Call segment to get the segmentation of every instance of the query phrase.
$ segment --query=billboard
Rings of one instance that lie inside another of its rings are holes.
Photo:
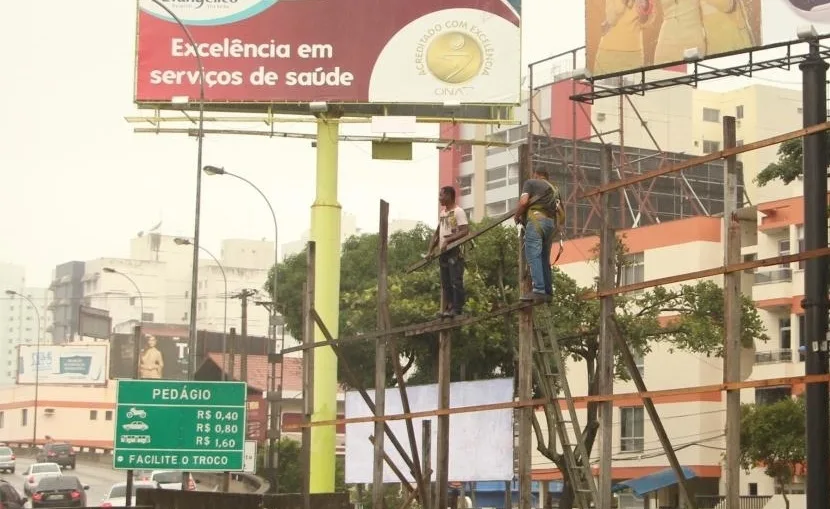
[[[265,400],[262,396],[248,394],[247,402],[246,439],[257,442],[262,442],[266,439],[267,419],[267,404]]]
[[[450,416],[449,457],[449,478],[457,482],[499,480],[512,480],[514,460],[513,409],[507,408],[498,410],[454,414]],[[374,447],[368,438],[374,434],[374,422],[346,424],[345,483],[370,483],[373,478]],[[512,402],[515,382],[512,378],[450,383],[450,408]],[[407,392],[412,413],[438,409],[438,384],[420,386],[409,386]],[[373,415],[357,391],[346,392],[345,402],[346,418],[369,417]],[[413,419],[418,447],[422,450],[421,437],[422,421],[428,419],[432,421],[431,430],[432,436],[431,465],[437,464],[437,417]],[[399,391],[394,388],[386,389],[385,414],[390,415],[403,413]],[[386,451],[391,460],[410,482],[414,482],[411,473],[395,449],[389,447]],[[405,421],[386,421],[397,437],[406,436]],[[388,464],[384,464],[383,480],[386,484],[400,481]],[[374,399],[374,391],[368,391],[370,398]]]
[[[134,100],[138,103],[171,103],[174,97],[199,98],[199,78],[195,58],[197,52],[205,66],[205,100],[216,103],[302,103],[318,101],[337,103],[422,103],[442,104],[447,101],[481,104],[518,104],[520,99],[520,0],[326,0],[304,1],[272,0],[162,0],[189,28],[196,43],[194,47],[168,13],[150,0],[138,0],[136,84]]]
[[[78,333],[80,337],[89,337],[99,339],[109,339],[112,331],[112,321],[108,310],[94,308],[81,305],[79,308]]]
[[[35,384],[44,385],[106,385],[108,378],[107,374],[108,360],[108,346],[104,344],[96,345],[19,345],[18,350],[18,366],[17,383],[21,385]]]
[[[596,77],[643,67],[684,61],[684,51],[696,47],[701,56],[713,55],[762,45],[762,0],[585,0],[586,26],[586,50],[587,68]]]

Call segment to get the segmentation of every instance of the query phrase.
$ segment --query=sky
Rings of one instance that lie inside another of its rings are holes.
[[[0,67],[4,71],[0,87],[0,166],[4,178],[0,190],[0,261],[24,265],[29,286],[47,286],[54,266],[65,261],[127,256],[130,237],[162,221],[161,233],[192,237],[195,199],[196,140],[183,135],[136,134],[125,116],[148,115],[133,106],[136,5],[133,0],[75,1],[46,0],[39,2],[10,2],[0,20]],[[298,239],[309,226],[310,208],[314,198],[315,153],[310,140],[208,135],[204,141],[204,164],[222,166],[251,180],[270,198],[279,222],[281,244]],[[368,231],[376,230],[378,199],[389,201],[391,219],[413,219],[435,223],[438,152],[433,144],[415,144],[412,162],[372,161],[369,142],[340,142],[340,202],[344,210],[357,215],[358,226]],[[202,245],[218,253],[220,241],[227,238],[274,239],[272,219],[257,192],[236,179],[204,176],[203,181],[201,227]],[[584,6],[576,0],[523,0],[522,65],[584,44]],[[770,31],[765,27],[765,41],[792,39],[798,20],[777,5],[765,11],[765,18],[780,21]],[[798,74],[770,73],[770,84],[797,85]],[[367,126],[344,126],[341,134],[369,134]],[[289,132],[309,132],[313,125],[280,125]],[[417,135],[437,137],[437,126],[423,125]]]

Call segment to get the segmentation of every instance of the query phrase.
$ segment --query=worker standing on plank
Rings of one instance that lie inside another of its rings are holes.
[[[467,216],[463,209],[456,204],[456,192],[453,186],[443,186],[439,192],[439,203],[443,208],[439,215],[439,224],[431,240],[427,257],[433,257],[438,249],[439,255],[440,278],[443,295],[444,306],[439,313],[440,318],[452,318],[462,314],[465,301],[464,283],[463,278],[465,269],[463,248],[458,246],[448,250],[447,246],[453,242],[462,238],[469,233],[469,225]]]
[[[533,287],[531,292],[522,296],[521,301],[551,301],[553,292],[550,256],[555,233],[564,220],[564,210],[558,188],[549,182],[547,169],[535,169],[532,178],[525,181],[514,218],[515,223],[525,225],[524,247],[525,255],[530,271]]]

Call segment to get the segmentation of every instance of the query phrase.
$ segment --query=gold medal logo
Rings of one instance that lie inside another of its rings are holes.
[[[447,83],[456,85],[469,81],[478,75],[483,65],[484,60],[482,49],[475,39],[468,34],[456,31],[441,34],[435,37],[426,50],[426,65],[429,71],[437,78]]]

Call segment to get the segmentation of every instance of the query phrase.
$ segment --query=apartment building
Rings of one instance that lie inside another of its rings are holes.
[[[175,243],[175,237],[151,233],[132,238],[128,257],[104,257],[83,262],[74,262],[73,270],[80,267],[82,271],[78,280],[79,292],[75,292],[74,271],[63,286],[55,285],[52,307],[57,310],[63,308],[73,310],[76,304],[109,311],[113,327],[129,322],[189,324],[192,256],[192,247]],[[221,242],[220,251],[212,253],[219,263],[205,253],[200,257],[197,302],[197,329],[221,332],[224,326],[227,303],[227,325],[241,331],[241,302],[235,297],[242,288],[255,290],[260,293],[249,300],[248,313],[248,332],[254,336],[268,336],[269,313],[264,306],[256,305],[256,301],[270,298],[263,289],[270,269],[274,261],[274,242],[262,240],[228,239]],[[78,340],[76,329],[67,328],[71,340]],[[59,297],[58,291],[66,293],[64,298]]]
[[[38,341],[52,343],[47,333],[50,322],[47,314],[48,292],[47,288],[35,288],[26,286],[25,270],[22,266],[0,262],[0,291],[5,292],[0,294],[0,354],[0,386],[14,384],[16,380],[18,356],[17,351],[19,345],[34,344]],[[20,295],[7,295],[7,291],[16,292]]]
[[[762,85],[752,85],[725,92],[678,86],[623,98],[600,99],[591,104],[576,105],[568,98],[574,93],[584,91],[586,85],[564,78],[540,90],[533,96],[530,116],[528,96],[513,113],[519,125],[490,126],[480,125],[447,125],[442,128],[451,137],[459,139],[488,139],[512,144],[509,148],[459,145],[443,150],[439,158],[439,185],[457,185],[460,194],[459,203],[474,220],[503,213],[516,205],[518,195],[519,165],[518,146],[526,141],[529,132],[565,141],[602,142],[631,149],[695,156],[721,150],[723,143],[722,117],[735,116],[738,145],[802,127],[800,90]],[[744,166],[745,200],[752,204],[780,198],[766,188],[758,188],[753,179],[757,172],[776,160],[776,146],[742,154],[737,158]],[[649,73],[650,79],[677,76],[677,71],[663,70]],[[620,78],[613,78],[597,84],[614,86]],[[565,162],[582,164],[579,154]],[[642,165],[633,164],[633,171],[643,171]],[[650,161],[628,156],[627,163],[639,160]],[[682,175],[693,182],[695,176],[687,176],[689,170]]]

